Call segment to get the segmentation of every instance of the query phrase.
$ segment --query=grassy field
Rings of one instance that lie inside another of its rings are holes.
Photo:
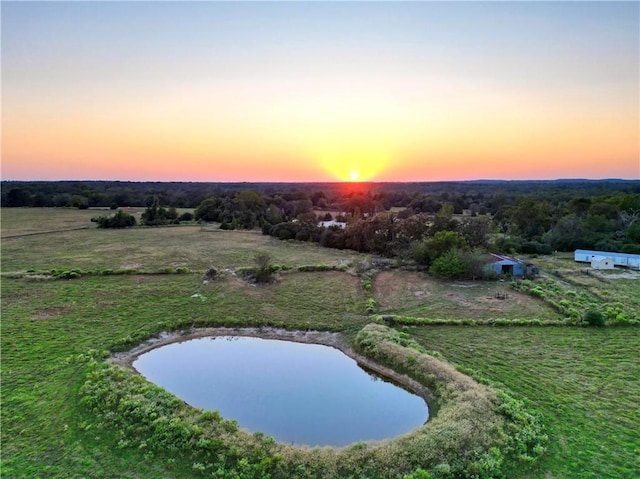
[[[202,274],[87,276],[72,280],[33,280],[3,276],[1,338],[2,478],[64,477],[193,477],[188,460],[168,464],[150,458],[143,450],[116,447],[116,431],[87,429],[93,418],[79,403],[78,390],[84,379],[82,368],[69,358],[92,349],[120,350],[165,329],[204,325],[274,325],[288,328],[342,331],[350,338],[369,321],[365,313],[366,297],[358,277],[342,272],[283,272],[276,283],[263,287],[251,286],[228,271],[211,284],[203,285]],[[548,452],[534,469],[521,469],[513,477],[532,479],[587,478],[635,479],[640,476],[640,410],[637,403],[640,396],[639,327],[581,328],[456,327],[424,326],[402,329],[429,350],[435,350],[454,363],[469,369],[531,401],[543,416],[550,436]],[[166,266],[182,266],[200,272],[213,265],[221,269],[250,266],[257,251],[272,254],[275,263],[297,266],[308,264],[344,264],[361,261],[363,256],[295,242],[280,242],[253,232],[225,232],[196,226],[106,231],[95,229],[65,231],[72,223],[80,226],[94,214],[76,210],[2,209],[2,238],[38,231],[60,231],[2,240],[2,273],[58,269],[131,268],[151,274]],[[455,286],[412,273],[395,271],[378,274],[371,291],[384,313],[515,317],[555,314],[537,299],[507,289],[509,304],[494,297],[506,287],[500,283]],[[616,301],[629,300],[636,309],[640,279],[608,278],[604,280],[588,277],[582,287]],[[540,259],[544,273],[576,268],[568,258]],[[571,282],[566,273],[560,280]]]
[[[2,233],[2,238],[14,236],[44,233],[63,230],[96,227],[96,224],[90,222],[92,217],[103,214],[107,214],[107,210],[100,211],[96,210],[81,210],[69,208],[3,208],[1,211]]]
[[[417,273],[405,271],[385,271],[376,275],[373,285],[373,292],[378,301],[380,312],[412,316],[434,318],[482,319],[499,318],[520,318],[559,319],[559,315],[541,301],[524,294],[510,290],[508,283],[492,282],[455,282],[439,280]]]
[[[154,272],[165,267],[186,267],[198,271],[204,271],[212,266],[223,269],[252,266],[254,256],[259,253],[267,253],[272,257],[274,263],[295,266],[310,264],[330,264],[345,263],[364,257],[355,253],[323,248],[317,244],[308,244],[297,242],[283,242],[255,231],[226,231],[211,227],[193,226],[177,226],[158,228],[136,228],[125,231],[96,229],[73,231],[7,238],[3,240],[2,271],[47,271],[54,268],[90,270],[95,269],[134,269],[146,272]],[[23,231],[29,227],[18,227],[16,231]],[[12,235],[14,230],[8,230],[6,236]]]
[[[638,431],[640,412],[638,401],[640,394],[640,363],[638,359],[640,339],[640,328],[610,328],[598,329],[576,328],[524,328],[446,327],[409,328],[405,329],[428,349],[439,351],[451,362],[476,370],[492,381],[503,384],[516,393],[533,401],[544,414],[551,439],[548,453],[536,471],[525,476],[548,479],[557,478],[637,478],[640,471],[640,438]]]

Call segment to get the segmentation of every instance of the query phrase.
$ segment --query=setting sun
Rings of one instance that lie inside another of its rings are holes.
[[[393,157],[393,151],[391,147],[380,142],[367,144],[363,141],[340,141],[330,137],[322,147],[318,147],[315,156],[320,167],[336,179],[343,182],[361,182],[374,181],[382,177]]]

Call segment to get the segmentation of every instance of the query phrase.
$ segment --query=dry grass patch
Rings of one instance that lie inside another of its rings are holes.
[[[32,319],[37,320],[48,320],[53,319],[71,310],[71,308],[66,306],[53,306],[55,307],[44,308],[35,310],[32,314]]]
[[[403,271],[386,271],[378,274],[373,283],[373,294],[379,306],[380,313],[419,317],[443,319],[482,319],[505,318],[547,319],[559,319],[558,315],[538,299],[510,290],[504,282],[463,282],[441,281],[419,273]]]

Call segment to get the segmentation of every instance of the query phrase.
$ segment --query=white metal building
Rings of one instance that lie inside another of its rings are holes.
[[[588,262],[596,269],[606,269],[604,268],[597,268],[592,264],[604,264],[602,261],[608,259],[615,266],[621,266],[633,269],[640,270],[640,255],[636,254],[620,253],[599,251],[583,250],[576,250],[574,254],[574,260],[578,262]]]

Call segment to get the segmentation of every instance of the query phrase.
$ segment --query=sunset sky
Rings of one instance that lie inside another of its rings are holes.
[[[2,180],[267,181],[425,181],[483,179],[640,178],[640,4],[636,2],[352,2],[321,3],[283,2],[2,2]]]

